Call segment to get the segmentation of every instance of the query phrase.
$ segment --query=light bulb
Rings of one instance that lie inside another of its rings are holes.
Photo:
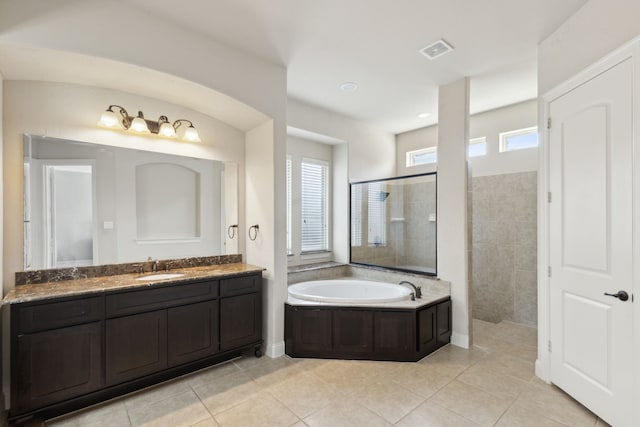
[[[178,136],[177,135],[174,128],[170,123],[166,122],[165,122],[160,125],[160,127],[158,133],[159,136],[170,138],[175,138]]]
[[[99,126],[110,128],[117,128],[122,129],[123,127],[119,117],[115,112],[109,109],[102,113],[101,117],[98,123]]]
[[[183,139],[190,142],[201,142],[199,135],[196,129],[191,125],[186,129],[184,134]]]
[[[142,114],[142,112],[139,112],[138,116],[132,120],[129,130],[138,133],[148,134],[150,132],[147,125],[145,120]]]

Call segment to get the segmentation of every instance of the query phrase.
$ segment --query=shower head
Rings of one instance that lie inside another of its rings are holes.
[[[379,201],[385,201],[388,197],[391,194],[388,192],[380,191],[378,195]]]

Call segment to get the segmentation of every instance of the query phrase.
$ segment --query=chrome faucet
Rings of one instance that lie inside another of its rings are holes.
[[[412,283],[408,281],[402,281],[398,284],[401,285],[409,285],[414,289],[415,293],[415,297],[419,299],[422,297],[421,287],[419,286],[417,286]]]
[[[157,272],[158,268],[159,260],[158,261],[157,259],[153,261],[152,270],[153,272]]]

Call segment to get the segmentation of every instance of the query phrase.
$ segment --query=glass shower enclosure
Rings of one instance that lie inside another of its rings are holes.
[[[350,188],[350,263],[380,267],[435,276],[437,272],[436,235],[437,216],[436,211],[436,173],[431,173],[351,183]]]

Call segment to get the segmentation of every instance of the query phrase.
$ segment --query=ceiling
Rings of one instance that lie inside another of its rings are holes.
[[[436,123],[438,87],[466,76],[471,78],[470,110],[476,113],[537,97],[537,45],[584,4],[586,0],[390,0],[192,0],[177,7],[173,0],[127,0],[128,5],[134,4],[151,14],[155,14],[236,48],[287,67],[288,93],[290,97],[369,123],[395,134]],[[420,54],[418,50],[441,38],[456,48],[451,52],[432,61]],[[342,92],[338,86],[344,82],[357,82],[359,88],[353,93]],[[417,118],[420,112],[430,113],[428,118]]]

